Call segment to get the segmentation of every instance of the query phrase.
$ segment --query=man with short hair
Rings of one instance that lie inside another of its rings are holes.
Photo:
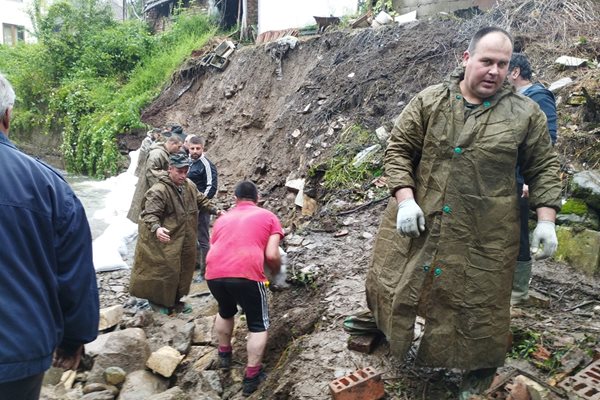
[[[244,310],[248,327],[247,352],[248,358],[243,383],[243,395],[247,396],[255,392],[260,384],[266,377],[263,371],[262,360],[268,337],[269,319],[264,270],[265,264],[275,276],[279,271],[281,263],[279,244],[284,235],[279,219],[271,212],[257,206],[258,190],[251,181],[242,181],[235,188],[235,207],[222,216],[215,222],[211,239],[211,245],[207,258],[206,278],[209,289],[217,301],[219,309],[215,323],[215,328],[218,340],[218,350],[220,369],[226,370],[230,369],[232,354],[231,338],[234,326],[234,317],[238,310],[238,305]]]
[[[131,275],[129,291],[131,295],[149,300],[154,310],[164,314],[175,312],[190,312],[191,308],[180,299],[188,294],[195,268],[197,232],[196,225],[199,208],[216,215],[217,211],[208,200],[187,177],[189,166],[188,158],[182,154],[174,154],[169,157],[168,171],[160,174],[157,182],[146,192],[142,204],[134,262]]]
[[[204,151],[205,139],[200,136],[191,136],[189,147],[189,152],[192,163],[188,173],[188,178],[195,183],[199,191],[206,195],[209,199],[213,198],[217,191],[217,171],[215,165],[205,156]],[[206,267],[206,256],[210,247],[209,240],[209,236],[210,214],[200,211],[198,218],[198,263],[199,267],[198,280],[204,279]]]
[[[99,320],[99,300],[92,255],[92,238],[83,206],[64,179],[51,167],[20,152],[8,138],[15,94],[8,80],[0,73],[0,239],[3,245],[0,255],[0,381],[0,400],[38,400],[45,371],[53,364],[57,367],[76,370],[79,364],[84,344],[92,341],[97,337]]]
[[[526,56],[521,53],[513,53],[509,67],[508,80],[518,92],[530,98],[538,104],[546,116],[548,130],[553,146],[557,138],[557,116],[555,99],[553,93],[547,89],[540,83],[532,83],[532,69]],[[520,247],[513,279],[513,287],[511,295],[511,304],[516,305],[523,303],[529,298],[529,285],[532,274],[532,261],[529,244],[529,189],[522,176],[517,169],[517,193],[520,209]]]
[[[523,175],[532,188],[531,204],[537,211],[538,223],[533,235],[533,255],[539,259],[551,256],[558,247],[554,224],[556,212],[560,209],[561,183],[558,175],[559,164],[546,130],[546,120],[539,107],[525,97],[517,95],[505,80],[512,52],[512,38],[504,29],[488,26],[475,34],[463,56],[462,67],[454,71],[444,83],[428,87],[413,98],[396,121],[385,154],[384,163],[392,196],[385,211],[375,242],[372,262],[367,275],[367,301],[378,327],[387,337],[393,354],[404,356],[413,344],[415,316],[420,315],[426,322],[416,356],[417,365],[465,370],[459,394],[461,400],[485,391],[492,381],[497,367],[503,365],[509,337],[511,284],[518,251],[519,217],[516,190],[515,167],[519,165]]]
[[[151,147],[144,168],[144,174],[138,180],[127,218],[133,222],[138,224],[141,208],[142,200],[147,190],[159,180],[159,176],[168,169],[169,155],[179,152],[183,141],[177,136],[173,135],[167,138],[165,142],[156,142]]]

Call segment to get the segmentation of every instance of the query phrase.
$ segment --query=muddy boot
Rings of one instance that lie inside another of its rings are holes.
[[[497,368],[484,368],[486,369],[481,369],[469,371],[463,375],[463,379],[459,391],[459,400],[469,400],[474,395],[482,395],[491,385],[495,376]]]
[[[196,265],[198,273],[196,277],[193,281],[196,283],[200,283],[200,282],[204,281],[204,279],[206,268],[206,257],[208,250],[209,249],[198,248],[196,263]]]
[[[511,297],[511,305],[517,305],[525,302],[529,299],[528,291],[532,273],[532,260],[527,261],[518,261],[516,266],[513,278],[513,283]]]

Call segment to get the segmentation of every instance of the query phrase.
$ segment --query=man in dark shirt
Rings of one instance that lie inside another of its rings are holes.
[[[189,152],[192,163],[188,173],[188,178],[195,183],[199,191],[212,200],[217,190],[217,171],[215,166],[204,154],[205,139],[200,136],[191,136],[189,143]],[[198,280],[204,279],[206,264],[206,255],[209,249],[209,234],[210,214],[200,211],[198,218],[198,255],[199,273]]]

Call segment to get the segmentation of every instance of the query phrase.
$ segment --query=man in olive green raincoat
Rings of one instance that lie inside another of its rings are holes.
[[[140,215],[142,202],[146,192],[150,188],[159,180],[159,176],[163,174],[167,169],[169,164],[169,156],[178,152],[182,145],[181,139],[177,136],[170,136],[163,142],[155,142],[151,146],[138,180],[136,187],[127,216],[128,219],[137,224]]]
[[[512,39],[508,33],[498,28],[484,28],[475,35],[463,57],[463,64],[444,83],[427,88],[413,98],[396,122],[385,155],[385,169],[392,195],[386,210],[375,242],[373,259],[366,280],[367,301],[379,329],[385,333],[394,354],[403,356],[413,343],[413,328],[416,314],[427,320],[416,358],[417,365],[462,369],[468,371],[463,380],[461,399],[486,389],[497,367],[503,365],[509,337],[509,306],[513,273],[519,246],[519,210],[516,197],[515,167],[519,165],[531,189],[530,204],[538,213],[538,224],[533,234],[532,250],[538,259],[551,256],[558,246],[553,222],[560,207],[561,184],[558,176],[559,164],[548,135],[545,115],[534,102],[516,93],[505,80],[512,51]]]
[[[200,208],[214,215],[218,212],[211,204],[207,197],[198,191],[194,183],[187,178],[189,163],[187,156],[182,154],[170,155],[168,171],[159,176],[159,181],[148,190],[142,203],[142,210],[138,226],[138,241],[136,246],[134,262],[130,280],[130,295],[148,299],[159,312],[167,314],[173,311],[183,311],[185,306],[180,300],[184,295],[188,294],[195,267],[197,234],[197,219]]]

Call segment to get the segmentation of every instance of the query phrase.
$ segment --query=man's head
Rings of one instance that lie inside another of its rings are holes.
[[[170,154],[174,154],[179,152],[181,148],[182,144],[182,140],[177,136],[173,135],[167,139],[164,145],[166,149]]]
[[[481,103],[483,100],[492,96],[500,89],[507,75],[512,52],[512,38],[510,34],[501,28],[495,27],[486,27],[478,31],[472,38],[468,48],[463,55],[463,65],[465,69],[464,79],[460,83],[461,92],[467,101],[477,104]]]
[[[514,53],[511,58],[509,66],[509,72],[507,78],[510,83],[518,89],[523,86],[527,85],[531,83],[532,75],[532,71],[531,66],[527,58],[524,54],[520,53]]]
[[[172,154],[169,158],[169,162],[168,173],[171,180],[178,186],[182,185],[186,180],[189,167],[189,159],[183,154],[178,153],[176,154]]]
[[[188,148],[190,156],[193,160],[198,160],[202,155],[204,151],[204,149],[205,141],[203,137],[199,136],[193,135],[190,139]]]
[[[237,201],[251,201],[255,203],[258,201],[258,190],[256,186],[253,182],[249,181],[242,181],[236,185],[234,193]]]
[[[15,101],[15,93],[11,85],[7,79],[0,73],[0,131],[7,135],[10,125],[10,119],[12,111],[13,106]]]
[[[160,138],[162,130],[159,128],[153,128],[147,132],[147,136],[151,138],[154,141],[158,140]]]
[[[182,142],[186,139],[186,135],[183,130],[183,129],[179,124],[175,123],[168,123],[166,127],[166,128],[170,133],[171,136],[176,136],[180,138]]]
[[[197,135],[191,134],[187,134],[185,138],[183,144],[183,148],[189,151],[190,142],[192,138],[196,136]]]

